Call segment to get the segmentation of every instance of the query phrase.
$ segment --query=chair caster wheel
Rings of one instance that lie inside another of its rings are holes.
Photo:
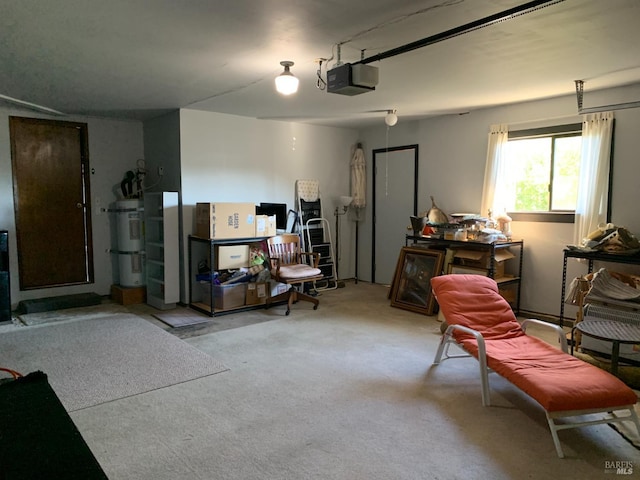
[[[318,306],[319,305],[314,305],[313,308],[313,310],[317,310]]]
[[[286,310],[285,314],[287,317],[290,313],[290,310]]]

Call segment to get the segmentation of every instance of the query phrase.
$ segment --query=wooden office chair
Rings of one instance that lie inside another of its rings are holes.
[[[320,257],[319,253],[313,253],[301,251],[299,234],[284,234],[272,237],[267,240],[271,267],[272,278],[279,282],[290,285],[288,291],[267,300],[267,308],[274,302],[287,300],[286,316],[290,313],[291,305],[299,300],[307,301],[313,303],[313,310],[318,309],[319,299],[302,292],[304,283],[320,280],[324,277],[321,271],[318,267]]]

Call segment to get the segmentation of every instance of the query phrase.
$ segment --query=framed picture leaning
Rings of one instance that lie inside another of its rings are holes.
[[[444,260],[444,252],[436,250],[414,247],[403,247],[400,252],[392,285],[390,298],[392,306],[429,315],[434,314],[435,300],[432,293],[430,279],[441,274]]]

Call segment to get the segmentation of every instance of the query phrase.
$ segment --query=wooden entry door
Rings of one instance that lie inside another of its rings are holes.
[[[10,128],[14,198],[20,289],[25,290],[79,284],[93,283],[94,279],[91,228],[87,132],[87,124],[17,117],[10,117]]]

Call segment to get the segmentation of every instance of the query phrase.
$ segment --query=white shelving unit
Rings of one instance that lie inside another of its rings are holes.
[[[175,308],[176,304],[180,300],[179,277],[179,257],[178,192],[146,192],[144,196],[146,268],[147,286],[147,303],[156,308],[164,310]]]

